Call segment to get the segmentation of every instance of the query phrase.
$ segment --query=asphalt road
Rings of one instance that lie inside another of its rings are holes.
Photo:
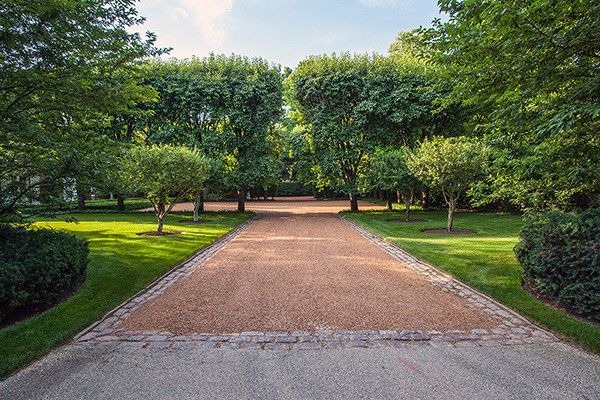
[[[0,398],[13,400],[36,399],[148,399],[403,399],[600,399],[600,358],[581,351],[565,344],[551,344],[480,348],[423,347],[413,345],[402,348],[276,351],[258,350],[184,350],[134,349],[112,344],[93,348],[66,346],[33,365],[0,383]]]

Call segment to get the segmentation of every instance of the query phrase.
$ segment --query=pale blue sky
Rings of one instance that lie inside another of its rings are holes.
[[[386,52],[398,31],[429,25],[432,19],[439,16],[436,0],[332,0],[328,1],[308,0],[141,0],[138,4],[138,11],[148,19],[142,30],[149,30],[158,34],[158,45],[162,47],[172,47],[171,57],[183,58],[195,55],[202,57],[212,52],[229,54],[234,53],[250,56],[261,56],[273,62],[292,67],[309,55],[336,52]]]

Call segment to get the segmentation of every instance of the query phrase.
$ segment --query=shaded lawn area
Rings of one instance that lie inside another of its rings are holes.
[[[516,259],[513,249],[518,239],[518,235],[522,225],[521,216],[487,213],[460,213],[456,215],[455,229],[474,229],[479,233],[467,235],[439,235],[422,232],[421,229],[444,228],[447,221],[447,214],[443,212],[430,212],[416,211],[411,218],[427,220],[423,222],[407,224],[387,221],[388,219],[402,217],[400,212],[390,212],[371,211],[359,213],[346,213],[345,216],[418,257],[436,266],[472,287],[492,297],[535,322],[600,354],[600,327],[586,322],[549,306],[533,297],[521,287],[521,268]]]
[[[59,217],[53,220],[40,220],[36,224],[70,232],[88,240],[90,245],[90,260],[86,280],[80,290],[66,301],[43,313],[0,330],[0,376],[5,376],[21,366],[39,357],[53,348],[68,341],[75,335],[164,273],[200,249],[210,244],[249,218],[253,214],[228,212],[208,212],[201,217],[209,222],[201,224],[180,223],[182,219],[190,219],[190,214],[175,214],[167,216],[164,229],[184,231],[181,235],[154,237],[136,235],[136,233],[156,230],[156,221],[153,213],[104,214],[68,214],[77,219],[79,223],[67,223]]]
[[[23,207],[19,210],[26,215],[38,215],[51,214],[57,212],[63,212],[67,211],[76,212],[78,202],[74,201],[61,206],[37,205]],[[96,200],[86,200],[86,205],[83,213],[117,212],[117,199],[98,199]],[[126,198],[124,203],[126,211],[133,211],[151,207],[150,202],[145,198]]]

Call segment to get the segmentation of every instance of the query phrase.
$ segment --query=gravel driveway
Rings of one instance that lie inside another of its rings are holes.
[[[313,331],[319,328],[338,330],[392,330],[413,329],[446,331],[450,329],[465,330],[496,327],[499,322],[481,311],[474,309],[461,297],[447,293],[434,286],[423,276],[410,269],[352,229],[335,213],[347,206],[346,202],[289,200],[283,201],[250,203],[248,208],[258,211],[258,220],[240,234],[208,261],[165,291],[161,296],[140,308],[125,322],[124,328],[135,331],[153,330],[182,335],[207,332],[216,334],[252,331]],[[217,209],[220,203],[210,203],[206,208]],[[362,207],[381,208],[364,202]]]

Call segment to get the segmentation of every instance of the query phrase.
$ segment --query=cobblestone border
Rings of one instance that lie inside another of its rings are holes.
[[[98,324],[77,338],[76,344],[82,346],[115,345],[134,348],[205,349],[305,350],[316,349],[400,347],[410,345],[464,347],[495,346],[550,342],[557,340],[552,334],[532,324],[528,320],[492,299],[472,289],[432,266],[419,260],[395,245],[388,242],[352,221],[342,217],[343,221],[362,236],[387,252],[409,268],[426,277],[442,290],[464,298],[471,307],[479,309],[497,318],[501,323],[493,329],[474,329],[470,331],[452,330],[444,331],[407,329],[403,330],[339,330],[320,328],[310,332],[301,331],[245,332],[229,334],[201,333],[190,335],[175,335],[166,331],[129,331],[119,327],[129,314],[146,302],[158,296],[177,280],[189,274],[253,222],[253,218],[210,246],[204,249],[160,279],[154,284],[108,315]]]

